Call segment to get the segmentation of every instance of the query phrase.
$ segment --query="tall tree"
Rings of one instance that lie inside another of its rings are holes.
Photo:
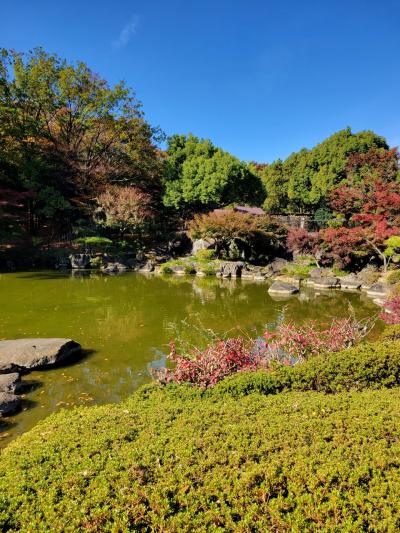
[[[144,119],[140,104],[132,91],[121,82],[112,87],[83,63],[71,64],[55,55],[48,54],[40,48],[25,54],[1,50],[0,62],[0,183],[16,189],[29,189],[37,192],[34,208],[37,214],[49,217],[69,209],[78,202],[85,203],[109,183],[132,184],[160,193],[160,179],[163,163],[154,141],[158,139],[159,131],[152,128]]]
[[[388,158],[393,162],[392,154],[386,155],[389,148],[384,138],[370,131],[364,131],[354,134],[348,128],[336,133],[310,150],[304,149],[292,154],[284,161],[278,160],[265,168],[262,175],[267,197],[264,206],[268,212],[315,212],[315,210],[326,206],[326,199],[331,190],[337,186],[346,176],[348,165],[357,166],[356,160],[348,161],[352,155],[365,153],[372,149],[378,154],[383,154],[383,159]]]
[[[208,140],[201,140],[194,136],[175,135],[170,138],[168,144],[166,170],[164,184],[165,188],[164,201],[165,205],[185,212],[200,211],[219,206],[225,206],[235,202],[240,202],[259,205],[263,198],[263,191],[262,184],[258,176],[244,163],[230,154],[216,147]]]

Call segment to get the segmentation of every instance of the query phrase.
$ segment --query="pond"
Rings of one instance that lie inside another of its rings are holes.
[[[282,320],[300,323],[312,319],[327,322],[334,316],[349,316],[349,305],[359,318],[376,314],[378,308],[364,294],[333,291],[318,294],[309,288],[285,300],[273,299],[267,292],[267,284],[241,280],[168,276],[160,277],[131,273],[115,276],[109,276],[92,273],[27,272],[0,275],[0,338],[63,337],[75,339],[89,353],[74,365],[42,371],[35,371],[23,378],[32,383],[32,389],[26,394],[24,410],[16,416],[7,419],[7,425],[0,427],[0,442],[1,446],[19,434],[26,431],[47,415],[64,407],[119,401],[129,395],[143,383],[150,381],[149,367],[165,364],[168,342],[178,334],[195,342],[200,342],[200,328],[210,328],[218,333],[229,332],[233,335],[245,332],[254,337],[263,332],[266,325],[273,325]]]

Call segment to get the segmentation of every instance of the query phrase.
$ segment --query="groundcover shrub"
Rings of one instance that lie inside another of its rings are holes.
[[[400,340],[392,341],[390,336],[388,340],[362,344],[334,353],[311,357],[308,361],[294,366],[287,366],[277,365],[273,371],[261,371],[253,373],[239,373],[228,377],[216,385],[210,393],[215,397],[230,395],[236,398],[255,392],[263,394],[274,394],[284,391],[292,390],[305,391],[317,391],[327,393],[385,387],[400,386]]]
[[[149,385],[141,388],[129,399],[121,404],[64,410],[47,418],[0,453],[0,531],[166,531],[170,532],[215,531],[341,531],[398,531],[400,527],[400,509],[398,505],[400,484],[400,341],[385,340],[361,345],[329,355],[317,356],[293,367],[280,365],[268,372],[241,372],[220,382],[213,388],[205,390],[189,384]]]
[[[0,530],[5,531],[243,531],[396,531],[400,526],[398,499],[400,488],[400,392],[399,388],[324,395],[316,392],[282,394],[275,396],[252,395],[235,400],[231,397],[216,399],[194,387],[173,385],[165,387],[157,385],[143,388],[129,400],[119,405],[81,408],[53,415],[6,448],[0,456]]]

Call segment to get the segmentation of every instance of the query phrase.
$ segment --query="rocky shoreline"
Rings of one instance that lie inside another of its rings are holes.
[[[195,256],[185,256],[175,259],[170,256],[161,255],[139,259],[131,258],[114,258],[102,257],[102,263],[98,270],[106,274],[115,274],[127,272],[136,272],[148,274],[167,275],[173,275],[214,276],[222,278],[237,278],[272,283],[268,289],[269,294],[291,295],[299,291],[301,287],[308,286],[320,291],[327,290],[357,291],[362,290],[378,304],[382,304],[390,291],[390,287],[375,265],[368,265],[358,272],[342,275],[336,275],[333,269],[316,267],[310,270],[306,276],[298,275],[290,273],[291,268],[295,263],[284,258],[274,258],[266,265],[259,266],[242,261],[228,261],[216,260],[202,261],[196,260]],[[90,256],[86,254],[75,254],[71,259],[72,270],[77,271],[90,269]]]
[[[21,396],[25,389],[25,384],[21,379],[21,375],[26,374],[33,370],[40,369],[45,369],[53,366],[70,362],[81,353],[81,346],[76,342],[70,339],[57,338],[49,339],[26,339],[4,340],[0,341],[0,417],[13,415],[21,409],[23,400]]]

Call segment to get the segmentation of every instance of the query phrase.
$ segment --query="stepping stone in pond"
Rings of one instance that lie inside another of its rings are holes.
[[[17,393],[22,389],[22,385],[19,373],[11,373],[9,374],[0,374],[0,392],[13,393]]]
[[[298,287],[294,286],[294,285],[284,282],[275,281],[270,287],[267,291],[272,294],[289,295],[299,292],[299,291]]]
[[[13,394],[2,392],[0,392],[0,416],[9,416],[14,414],[21,409],[21,398]]]
[[[0,374],[15,372],[26,372],[38,368],[43,368],[61,363],[65,363],[71,360],[81,352],[81,345],[70,339],[58,338],[42,339],[26,339],[8,340],[0,341]]]

